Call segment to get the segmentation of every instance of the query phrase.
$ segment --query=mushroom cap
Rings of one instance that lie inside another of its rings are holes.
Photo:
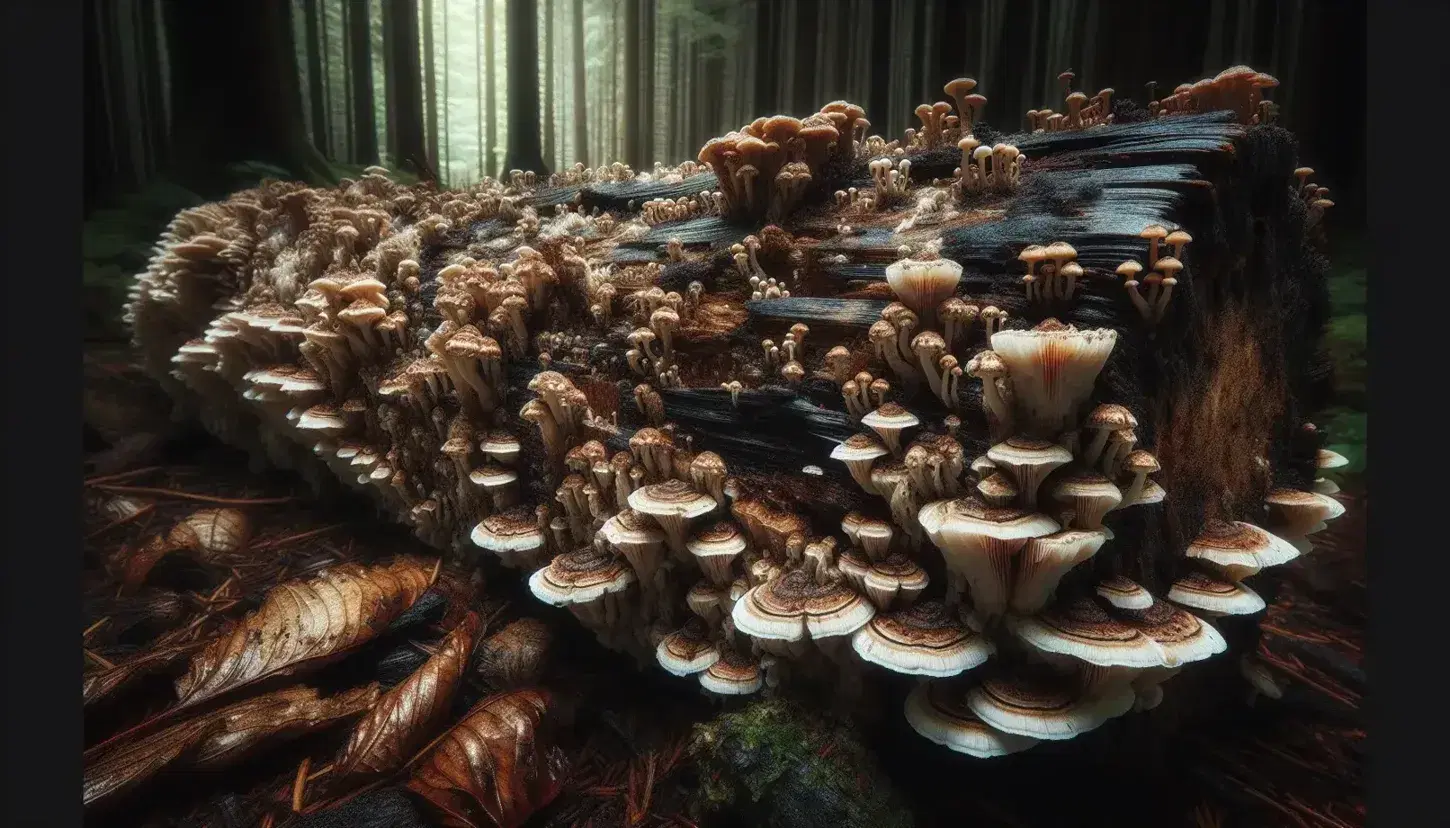
[[[1148,635],[1116,620],[1088,597],[1055,604],[1035,616],[1009,615],[1006,620],[1009,631],[1022,641],[1043,652],[1074,657],[1093,665],[1114,667],[1145,668],[1164,665],[1165,655]]]
[[[509,455],[516,455],[521,451],[522,446],[518,438],[508,432],[495,430],[488,432],[480,442],[480,448],[484,453],[496,455],[500,454]]]
[[[700,675],[699,682],[704,689],[718,695],[748,695],[759,691],[764,684],[762,670],[758,662],[732,649],[725,649],[713,663]]]
[[[737,630],[753,637],[774,640],[798,641],[808,636],[816,639],[852,633],[868,622],[875,614],[874,606],[840,580],[819,583],[802,569],[794,569],[751,589],[732,608],[732,617]]]
[[[546,566],[533,573],[529,580],[530,591],[540,600],[555,606],[588,603],[598,599],[606,594],[622,591],[637,580],[634,571],[624,559],[610,552],[601,552],[592,545],[558,555]]]
[[[976,487],[981,496],[986,499],[1007,501],[1016,498],[1020,493],[1019,489],[1007,475],[999,471],[992,471],[979,482]]]
[[[1205,524],[1199,535],[1190,543],[1184,553],[1186,557],[1200,559],[1226,570],[1231,574],[1252,575],[1266,567],[1282,564],[1297,558],[1300,553],[1288,542],[1257,526],[1239,521],[1232,522],[1212,521]]]
[[[1329,449],[1322,448],[1318,450],[1316,457],[1316,467],[1320,469],[1334,469],[1343,467],[1349,464],[1348,458],[1343,455]]]
[[[1287,520],[1296,527],[1309,527],[1338,518],[1344,514],[1346,508],[1337,499],[1316,492],[1286,488],[1279,488],[1270,491],[1265,498],[1266,505],[1279,517]]]
[[[957,752],[978,758],[990,758],[1019,752],[1035,746],[1040,740],[995,730],[989,726],[967,707],[965,687],[960,681],[932,680],[920,684],[912,690],[905,703],[905,717],[912,728],[923,738]]]
[[[1161,270],[1168,276],[1183,270],[1183,265],[1179,260],[1171,256],[1162,256],[1156,260],[1153,266],[1155,270]]]
[[[1052,494],[1059,499],[1082,498],[1099,498],[1112,500],[1116,503],[1121,501],[1122,492],[1114,483],[1104,476],[1089,470],[1078,470],[1061,478],[1053,485]]]
[[[867,587],[885,590],[904,590],[919,591],[925,589],[929,582],[928,573],[914,561],[904,555],[893,554],[880,561],[874,562],[864,577]]]
[[[487,551],[498,553],[533,551],[542,548],[546,542],[543,532],[539,529],[536,516],[527,510],[519,509],[488,516],[475,526],[471,533],[471,540],[477,546]]]
[[[1037,262],[1050,258],[1047,248],[1045,246],[1033,244],[1026,247],[1018,254],[1018,259],[1025,262]]]
[[[1140,272],[1144,269],[1140,263],[1130,260],[1122,263],[1118,266],[1115,272],[1118,276],[1123,276],[1130,280],[1135,279]]]
[[[845,461],[866,461],[890,454],[889,450],[874,437],[863,433],[858,433],[852,435],[832,449],[831,459]]]
[[[713,510],[717,504],[711,496],[696,491],[686,483],[677,479],[671,479],[666,481],[641,487],[630,493],[627,500],[631,508],[640,513],[660,517],[676,516],[689,519],[701,516]]]
[[[861,420],[862,424],[874,429],[901,430],[915,426],[920,423],[919,419],[907,409],[895,402],[887,402],[863,416]]]
[[[1145,588],[1125,576],[1115,575],[1100,581],[1095,588],[1096,594],[1112,606],[1119,609],[1149,609],[1155,600]]]
[[[991,461],[1000,467],[1049,467],[1056,468],[1073,461],[1073,455],[1068,449],[1056,443],[1022,437],[1012,437],[989,448],[986,455]]]
[[[1205,659],[1223,652],[1227,649],[1227,642],[1214,627],[1193,614],[1169,602],[1155,599],[1153,606],[1145,610],[1116,610],[1119,621],[1144,633],[1156,643],[1165,656],[1161,666],[1174,667]]]
[[[1120,502],[1119,508],[1141,505],[1148,505],[1160,502],[1166,498],[1166,490],[1159,484],[1150,479],[1145,481],[1138,495],[1129,502]]]
[[[1092,695],[1084,694],[1069,678],[1025,671],[989,677],[967,692],[966,705],[988,726],[1007,733],[1047,740],[1066,740],[1095,729],[1110,719],[1127,713],[1134,703],[1135,693],[1127,684],[1113,684]]]
[[[666,536],[651,522],[632,509],[624,509],[609,518],[600,528],[599,533],[609,543],[616,546],[623,544],[632,545],[663,543]]]
[[[687,541],[686,547],[689,552],[697,557],[734,556],[744,552],[747,547],[746,538],[735,522],[721,520],[714,523],[698,532]]]
[[[708,630],[698,618],[693,618],[683,627],[665,636],[655,648],[657,662],[667,671],[674,675],[684,677],[705,671],[721,657],[719,649],[710,638]]]
[[[472,471],[469,476],[471,482],[485,488],[491,488],[503,486],[515,483],[518,479],[517,471],[492,464],[486,464]]]
[[[1146,227],[1140,232],[1139,237],[1146,239],[1165,239],[1168,235],[1167,229],[1160,225],[1152,224]]]
[[[1138,422],[1131,412],[1122,405],[1109,403],[1100,405],[1093,409],[1085,421],[1087,427],[1095,429],[1105,429],[1115,431],[1123,429],[1132,429],[1138,427]]]
[[[872,519],[861,513],[856,511],[850,511],[842,518],[841,527],[843,533],[855,544],[860,527]]]
[[[946,83],[943,88],[944,93],[954,98],[959,97],[963,97],[973,91],[977,85],[977,81],[970,78],[957,78]]]
[[[1164,241],[1170,245],[1184,245],[1189,243],[1193,240],[1191,235],[1180,229],[1178,229],[1168,234]]]
[[[1188,573],[1173,583],[1167,595],[1168,600],[1187,608],[1224,615],[1250,615],[1265,609],[1266,604],[1263,598],[1247,586],[1227,579],[1217,577],[1204,571],[1195,570]]]
[[[838,552],[836,560],[836,566],[839,572],[849,580],[859,580],[864,586],[864,580],[871,570],[873,562],[860,550],[852,548]]]
[[[957,675],[984,663],[996,651],[990,640],[973,631],[950,609],[940,602],[932,601],[919,603],[887,614],[878,614],[852,636],[852,647],[862,659],[901,674],[940,677]]]
[[[1047,245],[1045,250],[1049,258],[1071,258],[1076,257],[1077,252],[1073,246],[1064,241],[1055,241]]]
[[[1000,540],[1013,540],[1039,537],[1057,532],[1061,527],[1055,520],[1046,515],[1013,507],[992,507],[975,497],[967,497],[933,502],[921,508],[918,518],[922,527],[934,541],[945,533],[956,535],[982,535]]]
[[[1130,452],[1125,459],[1125,469],[1130,472],[1150,474],[1160,471],[1161,467],[1158,461],[1151,453],[1141,449]]]

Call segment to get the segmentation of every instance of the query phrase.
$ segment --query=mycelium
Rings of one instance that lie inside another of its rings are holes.
[[[706,143],[695,161],[638,173],[619,163],[544,176],[518,171],[459,190],[400,184],[378,167],[328,189],[274,181],[177,215],[133,289],[127,312],[141,360],[189,415],[262,461],[361,492],[448,554],[518,569],[540,601],[568,609],[603,642],[724,696],[927,680],[905,698],[907,721],[927,738],[973,756],[996,756],[1087,732],[1162,699],[1164,678],[1228,646],[1209,619],[1261,612],[1273,569],[1310,549],[1309,537],[1342,511],[1319,472],[1342,463],[1302,419],[1325,401],[1316,345],[1325,322],[1323,262],[1309,251],[1330,202],[1271,118],[1272,77],[1239,67],[1139,108],[1117,106],[1110,88],[1089,97],[1064,73],[1062,112],[1034,110],[1014,135],[985,126],[986,97],[966,78],[917,109],[920,125],[897,139],[873,134],[862,107],[838,100],[803,118],[771,115]]]

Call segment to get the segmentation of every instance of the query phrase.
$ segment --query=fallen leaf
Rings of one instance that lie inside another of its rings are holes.
[[[361,713],[377,700],[379,689],[376,684],[321,699],[314,688],[294,687],[247,699],[179,723],[137,739],[105,743],[84,753],[83,802],[88,807],[132,790],[154,777],[160,770],[181,767],[212,770],[230,764],[273,742],[315,731]]]
[[[401,769],[408,759],[434,736],[447,716],[467,665],[481,623],[477,613],[470,613],[441,643],[434,654],[406,679],[387,692],[357,725],[334,765],[334,778],[340,782],[351,776],[383,776]]]
[[[551,699],[543,690],[527,689],[496,695],[482,701],[460,722],[436,741],[423,757],[407,786],[439,811],[447,825],[459,828],[479,828],[494,825],[504,828],[516,828],[556,797],[562,784],[563,756],[547,734]]]
[[[479,645],[477,671],[478,675],[493,686],[508,689],[532,685],[538,681],[543,672],[552,642],[552,631],[544,622],[531,618],[523,618],[512,622],[496,633],[487,638]]]
[[[168,542],[176,547],[190,550],[203,563],[220,564],[243,550],[251,539],[251,524],[245,513],[234,508],[199,509],[176,524],[168,536]]]
[[[309,578],[281,584],[268,592],[260,607],[209,643],[207,647],[193,657],[187,673],[176,684],[178,702],[173,711],[190,707],[257,681],[295,673],[307,667],[315,667],[340,656],[375,637],[416,601],[429,585],[436,567],[420,558],[402,557],[383,565],[368,566],[347,563],[324,569]]]
[[[112,667],[91,672],[84,676],[83,687],[83,706],[90,707],[141,679],[167,669],[203,646],[205,641],[195,641],[157,647],[134,656]]]

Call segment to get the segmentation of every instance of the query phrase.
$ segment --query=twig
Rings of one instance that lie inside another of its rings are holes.
[[[299,766],[293,783],[291,802],[293,812],[298,813],[302,812],[305,801],[305,794],[311,763],[311,757],[304,757]]]
[[[250,551],[255,552],[264,550],[283,545],[308,539],[342,527],[345,524],[335,524],[322,528],[278,538],[271,539],[251,546]]]
[[[223,498],[175,490],[148,487],[118,486],[102,484],[94,487],[109,492],[132,494],[144,494],[159,497],[166,497],[183,499],[222,505],[242,506],[247,505],[274,505],[294,502],[299,499],[294,496],[279,498]]]
[[[95,530],[84,537],[82,542],[89,541],[108,531],[121,527],[139,519],[154,511],[155,504],[147,504],[135,512],[115,520]]]
[[[152,472],[162,470],[162,466],[152,466],[121,472],[94,476],[84,479],[84,485],[93,485],[133,478],[139,476]]]
[[[111,662],[97,654],[86,648],[83,648],[84,654],[102,668],[109,670],[114,669],[115,665]]]
[[[105,616],[98,620],[85,630],[83,632],[83,641],[100,628],[110,620],[110,616]]]

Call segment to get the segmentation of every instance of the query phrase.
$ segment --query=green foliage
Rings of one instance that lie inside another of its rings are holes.
[[[847,730],[779,699],[758,702],[699,727],[694,750],[701,764],[701,779],[706,808],[733,812],[742,824],[773,826],[829,826],[833,828],[905,828],[913,823],[876,762]]]
[[[1335,370],[1337,405],[1319,414],[1315,420],[1328,434],[1329,448],[1344,455],[1351,463],[1339,472],[1347,476],[1363,474],[1367,464],[1367,438],[1366,387],[1368,372],[1367,326],[1367,271],[1364,264],[1363,241],[1357,237],[1338,241],[1332,255],[1331,269],[1328,278],[1332,317],[1326,336],[1326,343],[1334,362]]]

